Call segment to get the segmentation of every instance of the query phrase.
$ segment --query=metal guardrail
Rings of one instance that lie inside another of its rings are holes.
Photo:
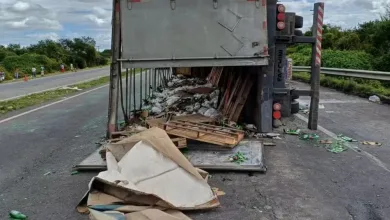
[[[321,73],[327,75],[343,76],[370,79],[381,80],[386,81],[390,81],[390,72],[372,71],[361,70],[347,69],[327,68],[321,68]],[[311,71],[311,67],[307,66],[293,66],[293,72],[309,72]]]

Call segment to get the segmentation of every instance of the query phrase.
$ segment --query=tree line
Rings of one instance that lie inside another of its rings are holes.
[[[357,27],[349,29],[342,29],[341,27],[329,24],[323,26],[323,37],[322,48],[323,60],[322,66],[327,67],[341,68],[358,69],[371,70],[386,71],[390,72],[390,10],[386,10],[388,12],[379,19],[372,21],[368,21],[358,25]],[[310,47],[306,45],[296,45],[298,46],[293,46],[288,49],[288,54],[293,60],[295,66],[310,66]],[[304,35],[309,36],[312,35],[311,31],[307,31]]]
[[[18,44],[10,44],[7,46],[0,46],[0,72],[6,72],[6,79],[12,78],[14,72],[17,70],[22,74],[31,74],[31,69],[34,67],[38,69],[42,66],[45,68],[45,72],[48,73],[59,71],[62,64],[65,66],[65,69],[69,69],[70,64],[79,69],[103,65],[107,65],[111,55],[109,49],[102,52],[96,51],[96,41],[90,37],[80,37],[82,38],[66,39],[61,39],[57,41],[49,40],[42,40],[35,44],[25,47]]]

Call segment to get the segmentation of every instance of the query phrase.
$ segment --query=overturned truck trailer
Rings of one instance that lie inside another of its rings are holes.
[[[304,36],[299,29],[303,27],[303,18],[294,13],[286,12],[286,7],[274,0],[113,0],[112,41],[112,60],[110,77],[110,93],[107,135],[119,129],[119,121],[122,116],[127,124],[133,114],[142,108],[142,100],[148,97],[160,86],[164,86],[167,79],[171,78],[177,68],[189,68],[195,71],[210,71],[211,67],[225,67],[236,70],[241,74],[250,74],[253,87],[248,98],[244,104],[249,111],[243,111],[246,120],[254,123],[259,132],[268,132],[272,130],[273,115],[275,102],[281,104],[281,113],[283,117],[288,117],[298,109],[298,103],[294,100],[301,96],[311,96],[311,103],[309,121],[309,128],[316,129],[317,125],[319,94],[319,75],[321,60],[321,46],[322,24],[324,8],[323,3],[314,3],[313,36]],[[310,90],[299,90],[291,88],[287,82],[287,63],[286,50],[288,46],[297,43],[311,44],[313,49],[312,58],[312,77]]]

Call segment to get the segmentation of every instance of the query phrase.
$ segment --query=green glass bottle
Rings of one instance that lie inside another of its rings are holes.
[[[10,219],[24,220],[27,219],[27,216],[20,212],[15,210],[11,210],[13,211],[10,211],[9,215]]]

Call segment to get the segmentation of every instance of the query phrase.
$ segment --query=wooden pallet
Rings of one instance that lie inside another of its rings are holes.
[[[187,140],[186,138],[178,137],[171,137],[172,142],[174,143],[176,147],[180,149],[188,147],[187,146]]]
[[[173,116],[171,120],[175,120],[188,121],[202,123],[214,123],[215,121],[215,119],[198,114],[191,114],[193,115],[177,116]],[[159,118],[157,119],[150,119],[146,120],[146,124],[147,123],[149,127],[159,127],[159,124],[163,124],[168,120],[165,118]]]
[[[165,130],[168,134],[199,141],[233,148],[235,146],[244,138],[244,132],[240,130],[222,127],[203,123],[192,122],[188,121],[174,120],[163,124],[159,124],[159,127]]]

